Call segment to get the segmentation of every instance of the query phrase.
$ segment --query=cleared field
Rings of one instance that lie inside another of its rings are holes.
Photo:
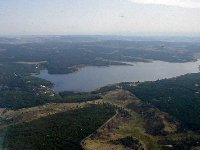
[[[27,122],[44,117],[58,113],[59,113],[70,110],[79,109],[88,106],[88,104],[86,103],[57,103],[59,104],[54,103],[50,103],[48,104],[47,104],[35,107],[19,109],[20,110],[13,110],[2,108],[0,110],[0,118],[1,120],[0,125],[0,129],[14,124],[19,124],[25,122]]]
[[[131,137],[138,140],[142,147],[137,148],[138,150],[142,149],[149,150],[163,150],[168,148],[178,150],[186,150],[192,148],[191,144],[197,145],[193,143],[200,141],[200,135],[191,131],[181,131],[181,127],[179,122],[170,116],[166,113],[161,111],[153,106],[144,104],[143,102],[127,91],[121,90],[115,90],[109,92],[104,96],[102,100],[96,101],[94,103],[108,103],[122,108],[130,113],[130,117],[127,118],[123,116],[116,116],[111,123],[107,125],[107,127],[102,128],[89,138],[88,138],[83,142],[85,143],[84,147],[86,150],[90,150],[94,149],[101,150],[102,146],[106,149],[112,148],[117,150],[126,149],[130,149],[132,148],[119,144],[114,143],[112,142],[123,138]],[[138,144],[132,146],[138,147]]]

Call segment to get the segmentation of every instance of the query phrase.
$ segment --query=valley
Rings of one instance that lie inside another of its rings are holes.
[[[89,38],[87,42],[81,38],[64,37],[56,38],[48,37],[39,39],[35,38],[21,41],[13,38],[9,43],[9,39],[1,40],[0,45],[0,66],[0,149],[10,150],[21,149],[27,150],[46,149],[67,149],[71,150],[80,149],[91,150],[95,149],[100,150],[104,149],[129,150],[198,150],[200,146],[200,112],[199,87],[200,83],[199,62],[199,52],[200,45],[195,42],[140,41],[108,40]],[[42,73],[46,70],[46,74]],[[58,86],[62,86],[59,90]]]

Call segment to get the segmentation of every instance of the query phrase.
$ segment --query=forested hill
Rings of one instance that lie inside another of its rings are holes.
[[[180,120],[188,127],[196,130],[200,130],[200,73],[193,73],[195,74],[190,74],[184,75],[176,78],[154,81],[156,82],[147,82],[141,83],[136,86],[126,86],[124,87],[133,93],[137,96],[137,97],[146,102],[152,104],[157,107],[163,111],[167,112],[174,116]]]
[[[33,40],[26,42],[22,40],[17,42],[10,40],[6,40],[0,39],[0,64],[8,63],[12,62],[16,63],[23,63],[38,62],[47,69],[52,74],[63,74],[73,72],[77,70],[77,67],[89,65],[98,66],[119,65],[126,64],[118,61],[129,62],[145,62],[153,60],[159,60],[169,62],[186,62],[196,60],[196,57],[199,52],[200,46],[198,43],[193,42],[177,42],[155,41],[137,41],[115,40],[103,40],[105,41],[93,40],[93,41],[86,39],[82,38],[82,40],[74,40],[62,38],[53,40],[50,38],[37,38]]]

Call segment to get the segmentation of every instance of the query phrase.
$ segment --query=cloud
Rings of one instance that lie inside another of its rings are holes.
[[[200,0],[128,0],[135,3],[146,4],[152,4],[159,5],[174,6],[188,8],[200,8]]]

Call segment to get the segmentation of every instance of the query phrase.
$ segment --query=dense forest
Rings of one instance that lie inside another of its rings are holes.
[[[154,106],[165,112],[166,112],[175,117],[180,121],[181,121],[184,126],[184,127],[195,130],[200,130],[200,98],[199,100],[200,94],[200,73],[195,73],[191,74],[188,74],[173,78],[154,81],[141,82],[133,83],[129,82],[125,82],[117,84],[109,85],[98,89],[98,90],[91,92],[97,94],[102,93],[106,93],[106,92],[118,89],[124,89],[129,91],[146,103]]]
[[[80,67],[87,65],[103,66],[126,64],[118,61],[142,61],[159,60],[173,62],[180,62],[191,61],[195,59],[194,54],[197,53],[200,46],[196,43],[159,42],[155,41],[147,42],[143,41],[139,42],[114,40],[96,40],[89,38],[87,43],[84,38],[70,38],[63,37],[60,39],[36,38],[31,41],[18,41],[15,39],[1,39],[0,48],[0,107],[16,109],[35,106],[51,102],[77,102],[89,100],[98,99],[98,95],[86,93],[70,95],[70,93],[56,93],[50,88],[54,85],[48,81],[31,76],[32,73],[39,73],[40,70],[47,69],[49,73],[54,73],[58,74],[74,72]]]
[[[16,149],[25,150],[48,149],[61,149],[65,148],[68,150],[75,150],[82,149],[80,143],[82,139],[93,132],[111,117],[115,114],[115,109],[111,106],[107,104],[101,105],[91,105],[88,107],[69,111],[57,114],[43,118],[26,123],[21,124],[12,126],[6,129],[4,133],[5,137],[3,147],[8,150]],[[4,134],[1,130],[0,133]]]
[[[162,111],[166,112],[181,122],[184,128],[188,128],[194,130],[195,132],[200,130],[200,73],[184,75],[179,77],[169,79],[159,80],[153,82],[133,83],[123,83],[106,86],[92,92],[81,92],[77,93],[68,91],[57,93],[52,89],[53,85],[51,82],[32,76],[33,73],[38,73],[43,69],[47,69],[50,74],[60,74],[74,72],[80,67],[91,65],[96,66],[119,65],[128,65],[124,62],[136,61],[148,62],[154,60],[158,60],[170,62],[182,62],[193,61],[197,58],[195,56],[199,51],[200,45],[196,43],[158,42],[159,41],[149,42],[115,41],[117,40],[84,42],[76,41],[71,42],[64,40],[53,41],[33,42],[12,44],[8,42],[4,43],[0,43],[0,108],[6,108],[15,110],[23,108],[28,108],[41,105],[48,103],[78,103],[100,99],[104,93],[117,89],[124,89],[129,91],[148,105],[154,106]],[[29,122],[16,125],[7,128],[6,132],[0,131],[5,134],[5,139],[4,146],[8,149],[12,149],[19,146],[19,149],[44,149],[47,145],[54,149],[67,146],[73,149],[81,149],[80,145],[80,141],[89,134],[94,131],[107,120],[116,113],[114,108],[108,105],[92,105],[92,106],[57,114]],[[166,135],[163,131],[164,125],[162,121],[158,118],[145,115],[149,118],[145,125],[146,132],[155,135]],[[116,143],[123,143],[131,148],[131,143],[126,143],[127,139],[123,140]],[[137,108],[130,105],[129,108],[137,112]],[[146,105],[142,105],[141,108],[143,114]],[[134,139],[128,138],[128,142],[133,141],[137,143]]]
[[[59,39],[45,39],[39,38],[34,41],[30,42],[23,42],[22,40],[20,44],[12,41],[8,42],[4,42],[0,43],[0,64],[3,64],[7,62],[44,62],[40,65],[48,69],[49,73],[53,74],[57,74],[68,73],[76,71],[78,66],[84,66],[88,65],[97,66],[119,65],[121,64],[125,65],[126,64],[118,61],[129,62],[145,62],[153,60],[158,60],[170,62],[183,62],[192,61],[196,59],[194,55],[199,52],[200,45],[197,43],[175,42],[146,41],[140,41],[104,40],[100,40],[92,41],[82,38],[82,41],[77,39],[78,40],[69,39],[64,37]]]
[[[102,97],[97,94],[93,94],[88,92],[70,92],[66,91],[64,92],[60,92],[59,95],[61,96],[62,100],[59,101],[62,102],[60,101],[67,103],[83,102],[94,100],[100,99]]]
[[[174,78],[170,79],[160,80],[153,82],[147,82],[141,83],[136,86],[124,86],[124,88],[129,90],[139,98],[147,103],[149,103],[155,106],[163,111],[167,112],[178,119],[183,122],[183,124],[187,127],[195,130],[199,130],[200,128],[200,98],[199,100],[200,94],[200,73],[195,73],[193,74],[189,74]]]
[[[76,102],[82,102],[90,100],[92,100],[100,98],[98,95],[94,94],[87,93],[83,93],[65,92],[57,93],[51,89],[53,85],[51,82],[32,76],[31,77],[31,73],[38,73],[40,69],[42,69],[41,65],[25,64],[7,63],[1,66],[0,64],[0,108],[6,108],[17,109],[31,107],[41,105],[43,104],[53,102],[51,103]]]

